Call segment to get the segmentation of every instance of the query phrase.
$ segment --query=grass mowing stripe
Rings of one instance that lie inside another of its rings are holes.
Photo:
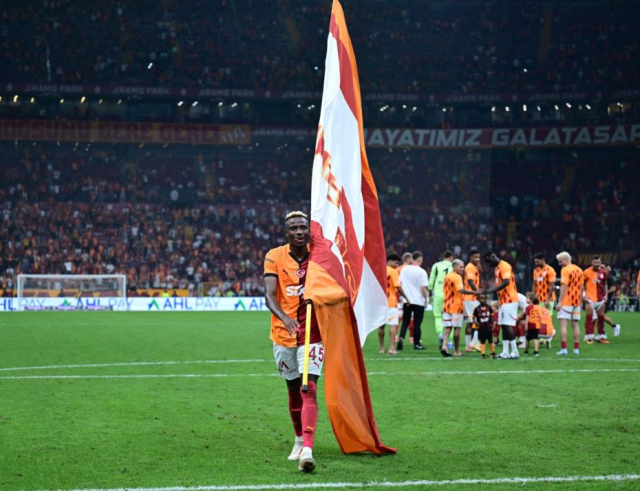
[[[6,376],[0,377],[0,380],[26,380],[61,379],[133,379],[156,378],[220,378],[243,377],[275,377],[278,375],[274,373],[254,374],[132,374],[110,375],[44,375]],[[549,374],[572,373],[596,373],[619,372],[640,372],[640,369],[632,368],[627,369],[585,369],[531,370],[505,370],[471,371],[403,372],[403,376],[455,375],[484,375],[507,374]],[[368,372],[367,376],[398,376],[397,372]]]
[[[6,367],[0,368],[0,372],[43,370],[50,370],[72,368],[97,368],[114,367],[137,366],[185,365],[192,364],[225,364],[258,363],[266,363],[273,364],[273,359],[221,359],[217,360],[170,361],[140,362],[123,362],[113,363],[91,364],[51,365],[44,366]],[[368,363],[380,361],[386,362],[391,361],[407,362],[430,361],[440,361],[450,363],[454,361],[440,357],[413,357],[411,358],[370,358],[366,360]],[[545,359],[545,361],[576,362],[574,361],[595,362],[640,362],[640,359],[617,359],[595,358],[562,358],[558,357],[554,358]]]
[[[558,483],[575,482],[606,481],[615,482],[640,480],[640,474],[624,474],[622,475],[571,476],[562,477],[551,476],[532,478],[517,477],[513,478],[479,479],[431,480],[402,481],[340,482],[293,484],[257,485],[205,486],[183,487],[123,488],[99,489],[76,489],[67,491],[244,491],[282,489],[310,489],[343,488],[392,487],[439,486],[487,484],[488,485],[540,483]]]

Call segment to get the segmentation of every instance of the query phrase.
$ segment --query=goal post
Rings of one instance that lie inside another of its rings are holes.
[[[84,275],[26,274],[19,274],[17,278],[17,294],[18,298],[31,297],[71,297],[75,298],[86,297],[126,297],[126,275],[120,274]]]

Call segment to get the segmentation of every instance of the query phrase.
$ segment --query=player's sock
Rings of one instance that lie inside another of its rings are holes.
[[[566,341],[562,341],[561,344],[561,348],[564,350],[568,349],[567,348],[567,343]]]
[[[495,345],[492,341],[490,344],[490,350],[491,354],[495,354]]]
[[[468,349],[471,345],[471,335],[467,334],[465,334],[465,345]]]
[[[304,447],[313,447],[318,417],[317,396],[317,385],[315,382],[309,381],[307,387],[307,393],[301,392],[301,396],[303,402],[301,414],[301,418],[303,430],[303,443]]]
[[[592,336],[594,332],[593,319],[589,316],[587,316],[585,320],[585,332],[586,336],[588,339]]]
[[[504,341],[504,339],[502,344],[503,348],[503,353],[501,353],[507,355],[509,354],[508,350],[510,342],[508,341]]]
[[[579,348],[580,343],[578,342],[574,342],[574,350],[578,350]]]
[[[518,354],[518,345],[517,340],[513,339],[515,340],[510,341],[512,354],[513,353]]]
[[[479,343],[478,333],[478,329],[474,329],[473,332],[472,341],[472,345],[478,345]]]
[[[599,335],[603,335],[604,333],[604,316],[603,314],[599,314],[597,318],[597,322],[598,332]]]
[[[288,391],[289,397],[289,409],[291,418],[293,423],[294,431],[296,437],[302,437],[303,434],[302,429],[302,424],[301,413],[303,405],[303,402],[301,394],[299,390],[295,391]]]
[[[480,346],[482,356],[483,355],[487,354],[486,353],[486,343],[482,343]]]

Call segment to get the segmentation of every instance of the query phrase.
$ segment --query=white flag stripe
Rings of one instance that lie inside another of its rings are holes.
[[[335,245],[336,235],[340,232],[347,241],[347,248],[350,252],[363,250],[365,243],[365,212],[362,191],[362,169],[360,136],[358,121],[340,88],[341,79],[338,43],[331,33],[328,37],[324,84],[318,135],[316,146],[320,143],[328,157],[316,154],[314,158],[311,219],[321,225],[323,236],[333,243],[331,251],[338,259],[346,277],[345,264],[340,249]],[[386,291],[378,280],[364,257],[360,281],[352,295],[353,306],[362,345],[369,333],[387,322],[387,306]],[[350,223],[355,233],[357,243],[349,242],[345,225],[346,217],[342,208],[331,202],[328,198],[338,198],[339,192],[343,193],[351,211]],[[327,166],[326,158],[330,158],[330,170]],[[333,184],[327,183],[328,179],[332,180]],[[350,60],[341,60],[347,64]]]

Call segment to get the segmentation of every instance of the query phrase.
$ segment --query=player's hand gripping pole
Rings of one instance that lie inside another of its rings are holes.
[[[305,332],[304,356],[303,369],[302,392],[306,393],[308,384],[308,377],[310,342],[311,319],[312,311],[312,305],[310,301],[307,301],[306,313]]]

